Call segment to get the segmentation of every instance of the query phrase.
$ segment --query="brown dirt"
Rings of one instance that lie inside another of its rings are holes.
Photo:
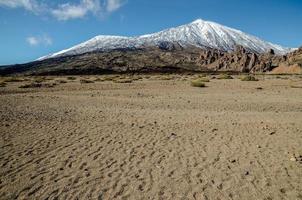
[[[293,83],[301,86],[302,80],[300,76],[290,76],[285,79],[277,79],[273,76],[259,77],[259,82],[242,82],[236,77],[232,80],[211,80],[205,88],[190,87],[190,76],[188,80],[177,76],[168,81],[153,77],[130,83],[114,83],[110,81],[81,84],[79,79],[50,88],[36,88],[22,89],[17,87],[25,83],[8,83],[6,87],[0,89],[0,167],[0,199],[189,199],[232,199],[236,200],[249,199],[302,199],[302,165],[301,161],[302,149],[302,89],[289,87]]]

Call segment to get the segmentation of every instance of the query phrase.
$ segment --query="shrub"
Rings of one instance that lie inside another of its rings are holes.
[[[205,77],[203,77],[196,80],[199,80],[203,82],[210,82],[210,79]]]
[[[114,80],[114,83],[131,83],[134,81],[132,79],[126,78],[124,79],[118,79]]]
[[[111,76],[106,76],[102,79],[104,79],[104,81],[110,81],[114,80],[115,77]]]
[[[64,80],[56,80],[56,83],[64,84],[68,82]]]
[[[205,87],[205,84],[202,80],[198,79],[199,80],[195,80],[191,81],[191,86],[196,87]]]
[[[25,79],[17,77],[7,77],[9,78],[5,78],[4,81],[7,82],[20,82],[25,81]]]
[[[43,83],[45,84],[41,83],[33,82],[31,83],[19,86],[19,88],[40,88],[42,87],[49,88],[53,87],[57,84],[53,83],[49,84],[51,83]]]
[[[103,78],[97,78],[93,81],[98,82],[104,82],[106,80]]]
[[[44,77],[38,77],[34,79],[34,82],[39,83],[41,83],[45,81],[47,79]]]
[[[86,79],[82,79],[81,78],[80,83],[85,84],[94,83],[94,81]]]
[[[232,79],[234,78],[230,75],[226,74],[220,74],[218,77],[218,79]]]
[[[3,81],[0,82],[0,87],[5,87],[6,85],[7,84]]]
[[[27,84],[19,86],[19,88],[38,88],[43,86],[41,85],[43,84],[39,83],[34,82],[34,83]]]
[[[159,79],[162,80],[173,80],[175,78],[171,76],[160,76]]]
[[[133,81],[137,81],[142,79],[142,77],[138,76],[134,76],[131,78]]]
[[[78,78],[74,77],[70,76],[71,77],[67,77],[67,80],[76,80]]]
[[[248,75],[247,76],[241,77],[241,81],[257,81],[259,80],[254,77],[255,76]]]

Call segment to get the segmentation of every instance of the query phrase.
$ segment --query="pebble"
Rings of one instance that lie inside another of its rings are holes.
[[[274,131],[269,134],[272,135],[273,135],[277,132]]]
[[[290,161],[294,162],[298,161],[297,160],[294,156],[290,158]]]
[[[171,136],[175,136],[173,137],[178,136],[174,133],[171,133]]]

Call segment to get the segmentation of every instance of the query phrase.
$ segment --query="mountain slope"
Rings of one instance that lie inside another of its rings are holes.
[[[235,51],[227,52],[214,49],[203,49],[192,46],[188,48],[182,48],[177,44],[165,43],[173,49],[166,50],[156,47],[149,47],[138,49],[127,50],[97,51],[77,55],[52,58],[19,65],[7,66],[0,70],[0,75],[18,74],[39,75],[52,75],[93,74],[118,73],[157,73],[174,72],[178,73],[187,72],[232,72],[236,73],[241,72],[267,72],[277,67],[279,63],[287,60],[287,56],[277,56],[272,52],[264,54],[258,54],[250,52],[242,47],[238,46]]]
[[[215,23],[198,19],[189,24],[165,30],[157,33],[134,37],[108,36],[97,36],[85,42],[65,50],[39,58],[38,60],[43,60],[49,58],[76,55],[94,51],[106,51],[118,49],[134,49],[149,46],[156,46],[160,47],[168,43],[178,43],[180,46],[185,48],[189,46],[193,46],[205,49],[215,49],[223,51],[234,51],[237,46],[241,46],[250,51],[257,53],[265,53],[273,49],[275,53],[281,55],[289,52],[293,49],[283,47],[278,45],[267,42],[238,30],[234,29]]]

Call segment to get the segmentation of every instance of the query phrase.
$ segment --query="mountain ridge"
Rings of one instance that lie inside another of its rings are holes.
[[[37,60],[42,60],[50,58],[73,55],[96,51],[108,51],[116,49],[133,49],[148,46],[159,46],[163,43],[178,43],[181,47],[193,46],[205,49],[207,48],[216,49],[223,51],[234,51],[237,46],[242,46],[248,50],[257,53],[265,53],[273,49],[276,54],[283,55],[295,49],[289,48],[267,42],[259,38],[235,29],[221,25],[215,22],[205,21],[201,19],[197,19],[190,23],[176,27],[163,30],[155,33],[131,37],[107,35],[99,35],[91,39],[67,49],[38,58]]]

